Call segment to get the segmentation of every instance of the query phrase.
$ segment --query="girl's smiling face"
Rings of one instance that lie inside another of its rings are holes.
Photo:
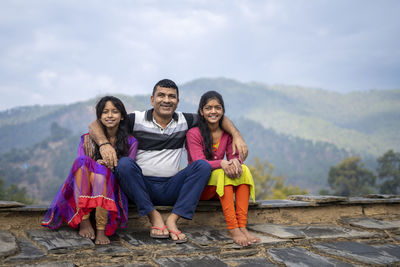
[[[209,124],[214,124],[219,123],[219,121],[224,113],[224,111],[223,107],[216,98],[211,98],[204,107],[200,110],[200,114],[204,117],[205,121]]]
[[[111,101],[107,101],[102,112],[100,120],[103,125],[107,128],[110,129],[114,128],[118,126],[121,120],[123,120],[121,113],[114,105]]]

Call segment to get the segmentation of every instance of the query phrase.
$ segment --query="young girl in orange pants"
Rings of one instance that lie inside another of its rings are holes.
[[[202,159],[207,160],[213,170],[208,183],[200,199],[201,200],[207,200],[214,199],[219,197],[227,225],[229,235],[231,236],[235,243],[243,246],[247,246],[253,243],[261,242],[259,238],[252,235],[246,230],[247,218],[247,214],[250,194],[254,202],[254,184],[252,176],[247,166],[242,164],[237,154],[232,154],[232,137],[222,129],[221,123],[225,110],[224,103],[221,95],[214,91],[209,91],[201,97],[198,110],[199,120],[198,127],[191,128],[187,133],[186,138],[186,146],[189,164],[194,161]]]

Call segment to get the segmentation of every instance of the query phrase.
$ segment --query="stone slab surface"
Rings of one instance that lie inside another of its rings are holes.
[[[260,252],[259,251],[259,250],[252,245],[244,248],[242,247],[238,247],[235,249],[230,250],[222,252],[220,255],[220,258],[239,258],[253,256]]]
[[[51,230],[47,229],[31,230],[27,230],[26,232],[29,237],[47,250],[52,253],[65,253],[71,250],[89,248],[91,248],[95,246],[93,242],[89,239],[81,237],[76,230],[67,228],[69,229]]]
[[[0,231],[0,257],[3,257],[11,255],[15,253],[18,249],[18,247],[17,242],[15,237],[11,232],[7,231]]]
[[[96,245],[95,248],[96,253],[101,254],[106,254],[112,256],[120,255],[129,253],[131,251],[127,248],[123,247],[122,243],[118,241],[115,241],[111,240],[111,243],[106,245]]]
[[[252,233],[252,235],[259,237],[261,241],[260,243],[266,246],[269,245],[282,245],[289,242],[293,242],[292,241],[291,239],[282,239],[268,236],[262,235],[264,234],[255,233],[252,231],[248,231]]]
[[[362,196],[365,198],[372,198],[385,199],[396,198],[400,198],[400,195],[396,195],[382,194],[370,194]]]
[[[202,256],[198,257],[171,257],[159,258],[153,259],[153,261],[161,266],[166,267],[194,267],[192,266],[201,267],[223,267],[228,266],[227,264],[221,261],[221,260],[214,256]]]
[[[19,251],[16,255],[8,258],[7,261],[29,260],[39,259],[44,257],[47,255],[42,250],[38,248],[30,241],[23,237],[19,237],[18,239]]]
[[[269,267],[278,266],[268,261],[267,259],[263,258],[244,258],[246,259],[242,259],[225,261],[226,262],[237,267]]]
[[[199,201],[199,202],[196,208],[196,212],[206,211],[207,212],[221,212],[222,209],[221,204],[219,200],[217,201],[211,200],[207,200],[205,201]],[[248,206],[252,206],[250,202]]]
[[[390,198],[386,199],[372,198],[352,197],[350,197],[347,203],[342,203],[345,204],[351,203],[349,204],[372,204],[389,203],[400,203],[400,198]]]
[[[154,208],[159,211],[171,211],[173,208],[173,206],[155,206]],[[137,208],[134,209],[137,211]]]
[[[48,263],[30,264],[14,265],[17,267],[52,267],[73,267],[77,266],[73,263],[71,262],[46,262]]]
[[[26,205],[28,206],[23,205],[23,206],[14,207],[4,208],[0,209],[0,211],[5,211],[22,212],[41,212],[45,213],[47,211],[48,207],[48,205]]]
[[[279,238],[286,239],[290,238],[291,239],[298,239],[305,238],[305,234],[301,231],[299,230],[295,227],[286,226],[282,225],[268,224],[259,224],[255,225],[248,225],[248,229],[260,232],[274,236]]]
[[[198,202],[198,206],[212,206],[221,207],[221,204],[219,200],[201,200]]]
[[[287,197],[290,200],[303,201],[307,202],[320,203],[324,203],[343,202],[348,201],[349,198],[347,197],[335,196],[330,196],[310,195],[291,195]]]
[[[383,236],[383,234],[374,232],[363,231],[359,231],[352,229],[341,227],[330,225],[326,226],[323,225],[319,226],[312,226],[300,227],[296,228],[301,231],[309,238],[329,239],[340,238],[370,238]]]
[[[304,248],[296,247],[290,248],[281,248],[271,249],[267,251],[272,257],[276,261],[280,263],[284,264],[289,267],[308,266],[339,266],[343,267],[350,266],[355,266],[344,262],[337,261],[339,260],[324,257],[309,251]]]
[[[400,228],[400,220],[390,221],[384,221],[371,218],[343,218],[342,221],[352,226],[368,229],[387,230]]]
[[[220,230],[209,227],[187,227],[182,229],[182,230],[186,235],[190,242],[193,242],[199,245],[203,246],[214,245],[219,242],[229,243],[233,243],[232,239],[226,234],[225,235],[226,230]]]
[[[107,265],[102,267],[153,267],[153,265],[146,264],[140,263],[136,263],[138,264],[131,263],[133,264],[114,265]]]
[[[174,244],[168,247],[168,249],[164,250],[158,249],[160,250],[155,251],[156,256],[162,256],[181,255],[185,255],[193,253],[212,255],[216,255],[220,253],[221,251],[221,247],[219,246],[200,246],[190,242],[186,242],[188,243],[178,244]]]
[[[4,208],[17,207],[22,207],[26,205],[24,204],[19,202],[13,201],[6,201],[0,200],[0,208]]]
[[[390,265],[400,263],[400,257],[398,257],[398,253],[400,253],[400,247],[393,245],[388,245],[374,246],[356,242],[352,242],[338,241],[340,242],[325,243],[321,243],[313,245],[313,249],[314,248],[325,253],[358,261],[364,263],[369,264]]]
[[[303,201],[283,200],[263,200],[258,202],[258,206],[261,208],[271,208],[290,207],[307,207],[312,206],[312,203]]]
[[[400,247],[399,245],[391,244],[386,244],[384,245],[374,245],[374,247],[381,251],[383,251],[396,258],[399,263],[400,263]]]
[[[150,231],[146,231],[142,230],[141,231],[129,230],[118,231],[117,233],[121,238],[130,244],[137,247],[145,245],[162,245],[166,246],[175,244],[171,241],[171,240],[167,238],[165,239],[159,239],[151,238],[150,235]]]

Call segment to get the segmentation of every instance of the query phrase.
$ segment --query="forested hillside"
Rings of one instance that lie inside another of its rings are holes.
[[[265,129],[258,123],[246,119],[242,119],[237,122],[237,126],[241,129],[245,129],[244,136],[249,147],[250,152],[248,161],[251,163],[255,157],[271,163],[275,168],[274,174],[285,176],[289,183],[300,187],[312,192],[317,192],[323,187],[327,185],[328,172],[330,167],[337,164],[350,155],[350,153],[331,144],[323,142],[314,142],[296,137],[276,133],[273,129]]]
[[[323,90],[294,86],[276,85],[272,86],[258,83],[242,83],[227,79],[199,79],[182,85],[182,96],[192,104],[197,105],[200,95],[208,90],[216,90],[224,96],[227,108],[227,113],[234,117],[245,117],[260,123],[267,129],[271,128],[281,133],[310,140],[328,142],[350,151],[378,156],[389,149],[400,150],[400,93],[400,89],[392,90],[379,90],[364,92],[355,92],[347,94],[336,93]]]
[[[288,183],[299,186],[311,192],[316,192],[327,185],[327,174],[331,166],[337,164],[349,155],[346,151],[338,149],[333,145],[321,142],[316,143],[298,138],[278,134],[273,130],[264,128],[259,124],[246,119],[240,119],[234,122],[241,129],[249,147],[250,153],[246,164],[252,164],[255,157],[271,163],[275,166],[275,174],[284,176]],[[26,188],[29,196],[39,201],[50,201],[68,174],[70,168],[76,156],[78,144],[80,140],[79,136],[53,122],[51,126],[50,134],[41,141],[31,147],[14,149],[0,155],[0,179],[4,180],[7,186],[13,183]],[[182,168],[187,163],[184,158]]]
[[[28,107],[17,108],[0,113],[1,124],[0,125],[0,131],[2,134],[0,137],[0,153],[8,150],[12,148],[21,148],[30,146],[40,141],[45,137],[49,135],[50,125],[54,122],[76,134],[80,134],[88,131],[88,126],[91,121],[95,119],[95,112],[94,107],[97,98],[82,102],[67,105],[48,106],[40,107],[36,106],[32,108]],[[130,97],[132,96],[119,95],[126,105],[128,111],[133,109],[144,110],[149,97],[140,96]]]
[[[274,174],[285,176],[288,182],[306,189],[312,193],[316,193],[322,188],[326,187],[329,168],[349,156],[360,155],[370,169],[375,170],[376,158],[389,149],[400,151],[400,90],[388,90],[350,93],[345,95],[322,90],[291,86],[272,86],[256,83],[242,83],[227,79],[199,79],[180,86],[180,99],[178,110],[189,112],[196,112],[199,99],[204,92],[211,90],[219,91],[224,96],[227,114],[241,131],[250,149],[248,161],[250,165],[255,157],[273,164],[275,168]],[[16,183],[27,188],[29,194],[40,200],[49,201],[66,176],[75,156],[80,134],[87,132],[89,122],[95,119],[94,108],[97,97],[86,101],[64,105],[20,107],[0,112],[0,177],[6,184]],[[143,110],[150,107],[150,96],[131,96],[119,95],[126,105],[128,112],[134,110]]]
[[[73,161],[77,154],[77,150],[80,139],[78,135],[72,135],[71,132],[55,123],[52,123],[51,132],[41,141],[30,147],[13,149],[1,155],[0,162],[0,179],[4,181],[6,185],[15,184],[22,188],[26,188],[28,195],[37,201],[49,201],[55,194],[62,183],[66,178]]]
[[[342,94],[316,89],[293,86],[276,85],[272,86],[258,83],[241,83],[233,80],[220,78],[221,79],[200,79],[180,85],[180,98],[179,109],[188,112],[195,112],[201,94],[209,90],[219,91],[224,97],[228,116],[234,119],[244,117],[258,122],[267,129],[272,127],[276,132],[309,140],[327,142],[349,151],[377,156],[390,149],[400,150],[400,89],[392,90],[380,90]],[[23,147],[42,140],[52,121],[57,121],[60,125],[78,133],[87,130],[87,123],[93,118],[95,98],[87,101],[69,105],[20,107],[0,113],[0,130],[2,134],[0,138],[0,152],[4,152],[13,147]],[[129,110],[142,110],[150,106],[149,96],[122,96]]]

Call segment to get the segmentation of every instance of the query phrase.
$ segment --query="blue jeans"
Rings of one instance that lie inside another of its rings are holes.
[[[172,212],[186,219],[192,219],[198,202],[203,191],[208,182],[211,172],[211,166],[204,160],[199,160],[192,163],[184,169],[180,171],[172,177],[160,177],[144,176],[141,169],[134,160],[128,157],[123,157],[118,161],[118,165],[115,169],[114,173],[122,190],[136,205],[140,216],[148,215],[154,209],[154,205],[169,206],[174,206]]]

